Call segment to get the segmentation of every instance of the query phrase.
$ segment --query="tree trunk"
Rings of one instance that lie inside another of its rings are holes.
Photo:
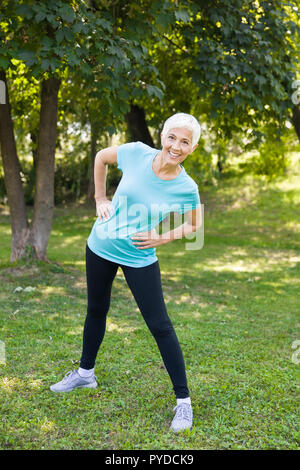
[[[295,105],[292,111],[292,122],[294,126],[295,130],[299,140],[300,142],[300,107]]]
[[[36,178],[34,204],[33,216],[31,224],[31,235],[32,243],[37,259],[47,260],[46,253],[49,237],[51,232],[54,204],[54,181],[55,159],[55,152],[57,132],[57,119],[58,93],[60,84],[60,80],[54,77],[51,77],[41,83],[41,105],[36,166]]]
[[[217,156],[218,154],[217,165],[220,175],[222,175],[223,169],[224,159],[223,154],[220,148],[220,146],[219,145]]]
[[[130,111],[126,114],[126,119],[128,130],[129,139],[132,141],[140,141],[154,148],[154,143],[149,131],[148,127],[146,122],[144,109],[136,105],[131,105]]]
[[[30,237],[30,231],[27,218],[25,201],[22,183],[20,173],[20,167],[18,159],[14,134],[13,124],[11,116],[10,107],[5,71],[0,71],[0,79],[5,83],[6,91],[6,104],[0,104],[0,138],[1,150],[4,172],[4,178],[10,212],[10,217],[12,234],[11,239],[11,250],[10,261],[14,261],[23,256]]]
[[[60,82],[57,78],[51,78],[42,82],[40,120],[36,167],[36,175],[35,196],[33,216],[30,226],[28,222],[23,188],[20,173],[20,166],[17,153],[5,74],[0,70],[0,79],[6,84],[6,103],[0,105],[0,141],[5,183],[10,211],[11,226],[12,232],[10,261],[14,261],[25,256],[28,249],[39,259],[46,259],[46,250],[51,230],[54,202],[54,165],[56,138],[57,116],[57,99]]]

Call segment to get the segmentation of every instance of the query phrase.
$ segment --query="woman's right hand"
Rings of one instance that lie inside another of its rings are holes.
[[[105,198],[101,198],[103,199],[97,199],[96,202],[96,213],[100,220],[100,221],[109,219],[111,216],[113,212],[113,207],[111,201]]]

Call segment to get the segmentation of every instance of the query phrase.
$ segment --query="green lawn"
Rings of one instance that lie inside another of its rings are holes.
[[[81,350],[82,329],[86,311],[85,244],[93,222],[94,209],[83,204],[57,208],[47,256],[57,264],[38,263],[25,266],[20,263],[9,264],[10,230],[7,208],[1,207],[0,268],[1,341],[5,344],[6,363],[0,366],[0,448],[6,449],[299,449],[297,383],[300,365],[293,358],[292,342],[300,339],[299,299],[300,285],[300,170],[298,161],[290,171],[288,176],[269,183],[264,178],[240,175],[226,179],[216,187],[208,187],[200,194],[205,207],[205,241],[202,251],[185,250],[186,240],[179,240],[161,247],[157,251],[160,263],[166,304],[183,349],[194,412],[194,428],[180,435],[174,435],[169,428],[176,402],[170,381],[153,338],[145,325],[120,269],[114,282],[106,335],[98,356],[96,369],[99,385],[96,390],[77,390],[68,394],[53,394],[48,388],[68,371],[78,367]],[[36,288],[30,292],[13,292],[19,286]]]

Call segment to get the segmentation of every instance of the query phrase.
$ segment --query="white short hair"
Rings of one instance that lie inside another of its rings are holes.
[[[186,128],[192,132],[192,144],[193,146],[197,144],[201,134],[201,127],[199,123],[195,117],[189,114],[183,113],[176,113],[167,119],[164,124],[162,132],[164,136],[168,133],[170,129],[177,128]]]

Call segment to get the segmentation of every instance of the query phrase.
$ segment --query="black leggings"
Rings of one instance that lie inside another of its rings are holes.
[[[189,391],[187,385],[184,360],[176,334],[166,310],[161,283],[160,270],[158,261],[145,267],[136,268],[118,264],[102,258],[94,253],[86,245],[86,269],[88,302],[83,334],[83,346],[80,367],[86,369],[90,369],[94,367],[97,354],[105,334],[106,318],[110,305],[110,301],[112,284],[119,266],[123,272],[127,283],[134,297],[146,323],[156,341],[166,368],[172,382],[176,398],[185,398],[189,396]]]

